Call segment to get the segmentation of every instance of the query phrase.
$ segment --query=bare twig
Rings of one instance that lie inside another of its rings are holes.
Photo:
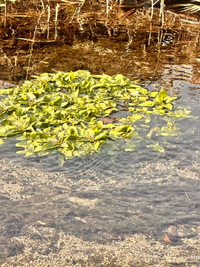
[[[7,16],[7,5],[5,0],[5,4],[4,9],[5,7],[4,16],[5,14],[4,23],[4,27],[6,27],[7,18],[6,20]]]
[[[43,0],[41,0],[42,7],[44,10],[45,6],[44,8],[44,4]]]
[[[47,9],[48,11],[47,25],[47,39],[49,39],[49,35],[50,23],[50,17],[51,13],[50,15],[51,9],[50,11],[50,7],[49,4]]]
[[[159,16],[162,28],[164,25],[164,1],[166,0],[161,0],[160,5],[160,12]]]
[[[38,27],[40,22],[41,18],[45,11],[43,10],[40,14],[37,21],[34,32],[32,40],[32,43],[30,47],[30,51],[28,63],[26,75],[26,80],[27,80],[29,72],[31,61],[33,53],[33,48],[36,36],[37,30]]]
[[[58,18],[58,14],[60,5],[57,3],[55,11],[55,36],[54,38],[56,41],[57,37],[57,32]]]

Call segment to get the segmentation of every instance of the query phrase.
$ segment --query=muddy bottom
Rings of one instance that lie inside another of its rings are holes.
[[[125,176],[118,177],[113,175],[104,177],[97,173],[95,178],[85,178],[69,179],[70,175],[67,171],[60,173],[52,173],[40,171],[34,168],[27,168],[6,160],[1,160],[0,202],[1,208],[1,220],[0,224],[1,234],[0,257],[2,266],[149,266],[175,266],[179,263],[188,263],[188,266],[199,266],[200,260],[198,252],[200,248],[199,203],[199,192],[200,184],[199,177],[200,165],[193,161],[190,165],[184,166],[177,160],[164,161],[160,160],[150,162],[140,163]],[[134,191],[135,185],[140,183],[141,187]],[[151,227],[154,221],[154,228]]]

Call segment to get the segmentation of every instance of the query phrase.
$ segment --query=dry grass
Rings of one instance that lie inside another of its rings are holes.
[[[147,8],[132,9],[128,11],[123,10],[115,1],[108,1],[104,0],[97,2],[93,0],[82,2],[70,2],[58,0],[36,0],[32,1],[26,0],[19,2],[7,4],[6,10],[1,17],[0,37],[3,41],[0,44],[0,52],[2,55],[0,62],[11,74],[14,68],[14,72],[21,72],[20,76],[28,78],[31,74],[35,73],[41,64],[45,67],[41,71],[50,64],[49,52],[54,51],[53,45],[62,46],[62,44],[74,45],[85,51],[87,50],[87,43],[92,42],[92,48],[98,39],[105,37],[111,42],[115,41],[115,48],[101,46],[101,55],[105,54],[106,49],[112,50],[113,58],[117,57],[117,46],[121,52],[123,43],[126,51],[135,50],[140,57],[144,58],[149,56],[149,51],[156,53],[159,60],[162,56],[162,41],[166,33],[170,33],[177,42],[175,49],[177,53],[183,52],[182,46],[186,50],[185,57],[190,58],[194,57],[199,40],[199,25],[188,23],[187,18],[176,14],[157,9]],[[138,65],[138,73],[146,71],[146,73],[151,65],[148,58],[142,66],[138,59],[133,63]],[[38,47],[43,47],[50,51],[41,58],[37,59]],[[81,57],[79,61],[84,63],[90,59],[81,60]],[[103,58],[101,64],[105,64]],[[53,53],[51,57],[56,57]],[[36,60],[39,64],[34,64]],[[70,70],[74,67],[70,65]],[[95,53],[97,52],[97,48],[95,48]]]
[[[109,0],[97,3],[92,0],[91,1],[87,0],[82,2],[78,1],[76,2],[53,0],[54,1],[44,0],[38,0],[30,1],[24,0],[20,2],[7,4],[1,18],[2,26],[0,30],[0,34],[4,40],[9,38],[7,37],[23,40],[29,42],[45,42],[64,40],[74,33],[72,28],[76,31],[82,27],[84,29],[89,22],[93,28],[93,23],[100,23],[108,28],[108,33],[120,26],[126,26],[127,32],[131,28],[136,31],[138,28],[147,27],[153,31],[157,31],[157,26],[159,29],[166,28],[170,28],[180,22],[180,16],[170,13],[164,13],[164,1],[161,1],[160,11],[154,8],[153,3],[151,8],[143,9],[132,9],[126,12],[121,9],[115,1],[109,1]],[[11,30],[4,32],[3,27]]]

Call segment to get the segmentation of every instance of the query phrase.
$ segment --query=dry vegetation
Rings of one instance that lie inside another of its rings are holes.
[[[104,0],[100,1],[88,0],[84,2],[77,1],[45,0],[24,1],[8,2],[5,7],[1,6],[0,37],[0,68],[2,77],[0,79],[18,82],[27,78],[32,74],[39,74],[44,71],[52,72],[55,59],[61,52],[62,55],[67,54],[63,45],[68,45],[74,49],[66,59],[70,62],[67,66],[66,71],[81,69],[88,69],[93,72],[103,72],[107,69],[106,65],[99,69],[99,65],[106,64],[105,60],[100,57],[106,56],[107,63],[112,59],[116,62],[120,60],[120,51],[125,50],[129,50],[136,51],[138,55],[143,57],[150,56],[150,59],[145,59],[141,67],[140,59],[134,61],[134,65],[138,65],[138,73],[148,72],[148,62],[154,60],[153,53],[158,53],[157,57],[160,58],[160,50],[162,41],[169,33],[173,38],[173,42],[177,42],[174,53],[176,55],[184,52],[187,60],[195,54],[199,39],[199,25],[197,20],[194,25],[187,21],[192,19],[185,17],[167,11],[163,14],[159,9],[143,8],[139,8],[125,9],[114,1],[109,1],[109,3]],[[90,57],[81,58],[81,49],[85,54],[96,53],[98,58],[93,61],[93,67],[89,61]],[[97,44],[99,40],[103,40],[104,44]],[[62,57],[58,57],[57,61],[62,61]],[[123,68],[126,75],[126,63]],[[111,70],[109,74],[113,74],[116,72]],[[94,65],[98,60],[98,66],[94,66]],[[73,55],[74,52],[79,58]]]
[[[173,29],[186,32],[185,26],[190,27],[188,23],[188,18],[167,11],[164,14],[163,10],[148,8],[133,8],[128,10],[124,9],[114,1],[102,1],[98,2],[92,0],[68,2],[69,1],[51,0],[36,0],[32,1],[22,0],[24,1],[14,3],[8,2],[6,6],[1,8],[1,21],[0,36],[4,42],[4,47],[6,44],[6,40],[12,40],[14,44],[20,40],[31,42],[38,42],[42,43],[55,42],[64,42],[69,43],[73,40],[75,35],[79,35],[84,32],[84,37],[99,34],[106,34],[117,37],[119,35],[123,36],[122,32],[126,33],[126,38],[133,32],[139,31],[145,33],[150,30],[150,40],[151,34],[158,33],[159,30],[175,28]],[[196,31],[195,23],[192,24],[193,31]]]

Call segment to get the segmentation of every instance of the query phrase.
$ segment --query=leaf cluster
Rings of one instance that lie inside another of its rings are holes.
[[[24,153],[26,157],[35,154],[44,155],[48,154],[51,150],[57,150],[64,155],[66,159],[71,157],[85,155],[98,152],[100,147],[109,140],[112,141],[121,138],[125,140],[138,136],[139,132],[139,128],[146,127],[151,120],[152,115],[164,117],[179,118],[187,116],[188,110],[180,109],[173,110],[172,102],[178,98],[167,95],[169,94],[163,89],[158,92],[145,89],[120,74],[112,76],[106,75],[92,75],[89,71],[80,71],[66,73],[60,72],[54,74],[44,73],[39,76],[34,76],[33,80],[24,82],[24,84],[14,88],[0,90],[0,132],[0,145],[7,136],[19,135],[17,146],[24,149],[17,152]],[[163,136],[177,134],[178,131],[174,125],[169,123],[160,129],[158,128],[149,129],[147,137],[151,137],[154,132]],[[105,124],[103,118],[111,116],[115,113],[119,115],[121,110],[125,116],[117,118],[115,122]],[[126,150],[129,151],[135,148],[133,144],[127,142]],[[135,125],[140,120],[140,127]],[[159,147],[158,151],[163,151]]]

